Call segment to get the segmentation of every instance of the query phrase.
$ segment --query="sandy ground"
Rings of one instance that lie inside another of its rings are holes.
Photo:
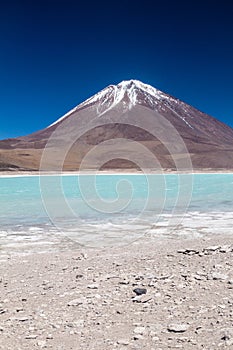
[[[1,262],[0,273],[0,350],[43,349],[65,350],[76,349],[89,350],[136,349],[160,350],[171,349],[233,349],[233,236],[217,237],[206,236],[203,238],[175,239],[142,239],[128,246],[98,250],[79,248],[70,252],[50,253],[39,253],[31,255],[9,256],[7,260]]]

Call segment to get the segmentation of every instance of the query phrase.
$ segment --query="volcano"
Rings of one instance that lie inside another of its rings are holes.
[[[178,99],[138,80],[128,80],[115,85],[110,85],[87,100],[80,104],[46,128],[25,136],[0,141],[0,170],[37,170],[70,171],[84,169],[123,169],[140,168],[153,170],[162,169],[184,170],[197,169],[233,169],[233,129],[225,124]]]

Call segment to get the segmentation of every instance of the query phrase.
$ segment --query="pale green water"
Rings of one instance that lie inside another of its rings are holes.
[[[0,177],[0,244],[2,248],[15,249],[39,249],[43,246],[48,248],[59,244],[76,242],[91,246],[100,245],[124,244],[145,235],[195,235],[209,233],[232,233],[231,227],[233,223],[233,174],[161,175],[114,175],[50,176]]]

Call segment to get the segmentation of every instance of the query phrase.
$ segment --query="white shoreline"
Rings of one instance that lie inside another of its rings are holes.
[[[218,171],[214,172],[210,171],[184,172],[171,172],[165,172],[167,171],[161,172],[152,172],[154,171],[146,172],[131,172],[121,171],[123,172],[117,171],[103,171],[95,172],[91,171],[83,172],[64,172],[60,173],[56,172],[52,173],[50,172],[46,173],[34,172],[22,174],[23,173],[9,174],[11,173],[6,174],[0,173],[0,178],[22,177],[31,177],[52,176],[73,176],[94,175],[92,176],[115,175],[119,176],[124,175],[136,176],[138,175],[142,176],[142,175],[146,176],[151,175],[166,175],[164,176],[171,175],[233,175],[233,170],[229,171]]]

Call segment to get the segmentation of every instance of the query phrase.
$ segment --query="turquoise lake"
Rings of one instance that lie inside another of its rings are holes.
[[[159,175],[127,174],[115,175],[104,174],[100,175],[73,175],[13,176],[0,178],[0,246],[2,251],[22,251],[51,250],[58,247],[63,248],[79,244],[87,246],[103,246],[125,244],[129,243],[143,236],[174,237],[174,235],[185,236],[195,236],[209,234],[232,234],[233,214],[233,174],[185,174],[181,175],[173,174]]]

